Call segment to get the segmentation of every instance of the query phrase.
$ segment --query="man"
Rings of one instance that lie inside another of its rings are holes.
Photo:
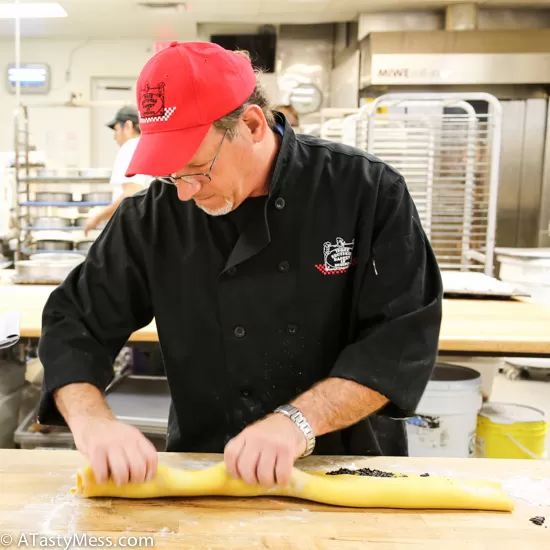
[[[113,202],[104,208],[97,214],[89,218],[84,228],[84,232],[86,235],[111,217],[124,198],[128,197],[148,187],[151,178],[144,175],[136,175],[128,178],[125,174],[137,146],[141,133],[138,121],[138,114],[136,108],[129,106],[123,106],[116,114],[114,119],[106,125],[114,131],[114,138],[120,148],[116,157],[110,181],[113,188]]]
[[[299,115],[296,109],[292,105],[287,104],[275,106],[274,110],[275,110],[283,114],[288,122],[292,128],[297,129],[300,127]]]
[[[228,473],[249,483],[286,484],[296,459],[309,453],[344,455],[407,455],[404,417],[413,414],[435,364],[441,316],[442,287],[438,265],[401,175],[379,160],[359,150],[305,136],[296,136],[281,114],[273,114],[248,58],[208,43],[176,43],[149,59],[138,80],[138,102],[142,135],[127,174],[146,173],[162,176],[146,191],[125,199],[82,263],[50,296],[44,311],[39,353],[46,371],[38,419],[43,423],[68,422],[79,450],[88,457],[99,481],[111,474],[116,483],[139,482],[155,475],[158,455],[138,430],[117,421],[107,407],[101,392],[112,377],[112,361],[132,333],[155,318],[172,399],[167,440],[167,451],[223,452]]]

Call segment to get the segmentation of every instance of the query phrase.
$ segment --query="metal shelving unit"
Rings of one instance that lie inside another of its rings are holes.
[[[34,214],[37,208],[51,208],[51,216],[58,215],[55,209],[62,208],[90,208],[109,205],[110,202],[71,201],[67,202],[51,201],[38,201],[34,199],[32,189],[36,194],[41,185],[64,185],[72,187],[77,184],[109,184],[110,178],[106,176],[97,176],[86,174],[79,175],[75,169],[75,175],[40,175],[37,171],[46,168],[42,165],[30,166],[29,161],[29,154],[31,150],[29,132],[29,109],[27,105],[21,105],[15,115],[15,166],[15,201],[14,208],[17,227],[18,245],[15,254],[15,261],[21,260],[24,256],[35,253],[48,252],[40,250],[32,250],[28,245],[34,231],[62,231],[68,233],[84,230],[81,226],[53,227],[40,227],[32,224],[32,219],[39,216]],[[78,105],[74,103],[73,107],[89,107],[93,104]],[[73,250],[80,255],[86,251]],[[79,172],[87,172],[90,170],[82,170]],[[58,106],[72,106],[67,104]]]
[[[488,93],[394,93],[382,95],[345,118],[327,120],[322,127],[321,137],[354,146],[367,151],[391,165],[403,175],[427,235],[430,240],[440,266],[443,270],[482,273],[490,277],[494,276],[494,257],[502,116],[502,109],[498,100]],[[472,105],[477,104],[482,107],[478,113]]]
[[[20,206],[41,206],[48,207],[46,206],[57,207],[85,207],[104,206],[110,204],[109,202],[89,202],[81,201],[67,202],[45,201],[25,201],[20,203]]]
[[[50,227],[28,226],[30,227],[23,227],[20,229],[27,231],[52,231],[52,228]],[[58,231],[68,231],[66,232],[75,231],[81,231],[83,228],[79,226],[71,226],[69,227],[64,227],[56,228],[53,230]]]

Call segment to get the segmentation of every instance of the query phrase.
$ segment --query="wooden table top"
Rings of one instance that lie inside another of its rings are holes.
[[[550,461],[454,459],[374,458],[308,457],[298,467],[316,470],[330,470],[341,467],[370,467],[413,473],[429,473],[462,478],[482,478],[502,481],[505,489],[515,500],[516,508],[513,513],[493,512],[359,509],[327,506],[306,501],[280,498],[230,498],[216,497],[185,499],[126,500],[118,499],[80,499],[70,495],[76,469],[86,462],[77,451],[33,450],[0,450],[0,532],[12,536],[15,542],[24,533],[35,533],[39,536],[70,535],[108,537],[115,542],[122,536],[148,537],[140,545],[158,548],[199,549],[353,550],[369,547],[378,550],[496,550],[548,550],[550,546],[550,529],[544,527],[550,522]],[[176,467],[194,469],[209,466],[221,460],[221,455],[160,453],[159,462]],[[539,527],[528,520],[535,516],[546,516],[546,523]]]
[[[550,306],[515,300],[485,300],[445,299],[443,306],[443,318],[440,336],[440,352],[492,353],[496,355],[529,354],[550,355]],[[10,310],[19,309],[21,313],[21,336],[35,338],[40,336],[42,310],[49,295],[55,287],[39,285],[17,285],[0,283],[0,315]],[[135,332],[130,338],[130,342],[155,342],[159,340],[154,320],[151,324]]]

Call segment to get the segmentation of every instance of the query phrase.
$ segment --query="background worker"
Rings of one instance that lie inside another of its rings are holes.
[[[84,231],[86,235],[92,230],[109,220],[123,199],[147,188],[152,179],[148,176],[139,174],[129,178],[125,174],[138,144],[141,134],[137,109],[131,106],[123,106],[116,114],[113,120],[106,125],[114,131],[114,138],[120,148],[116,157],[110,181],[113,187],[112,202],[90,218],[85,226]]]

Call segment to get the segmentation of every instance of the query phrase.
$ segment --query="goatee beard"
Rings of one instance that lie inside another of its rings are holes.
[[[234,202],[232,201],[226,200],[226,204],[224,206],[214,209],[209,208],[199,204],[195,202],[196,205],[207,214],[211,216],[221,216],[225,215],[229,213],[233,210]]]

